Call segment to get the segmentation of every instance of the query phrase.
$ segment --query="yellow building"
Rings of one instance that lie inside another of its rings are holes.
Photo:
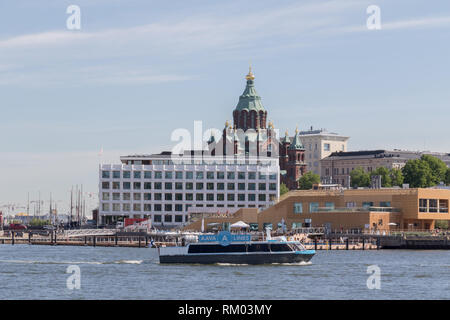
[[[205,225],[212,223],[217,224],[226,222],[231,223],[241,220],[248,223],[257,224],[260,231],[270,225],[274,230],[284,223],[287,230],[300,227],[325,227],[332,230],[427,230],[434,229],[437,220],[443,220],[450,221],[449,207],[450,195],[450,190],[442,189],[404,189],[384,188],[382,189],[314,190],[298,190],[290,192],[281,197],[278,203],[271,207],[259,212],[257,208],[251,208],[237,211],[233,216],[223,217],[205,217]],[[186,229],[197,229],[198,222],[186,227]]]

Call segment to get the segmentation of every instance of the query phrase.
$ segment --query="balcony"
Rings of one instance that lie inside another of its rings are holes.
[[[401,208],[389,207],[378,207],[368,206],[366,207],[343,207],[337,208],[323,207],[315,208],[314,212],[324,213],[327,212],[342,212],[349,213],[356,212],[354,213],[362,212],[366,213],[367,212],[391,212],[396,213],[401,212]]]

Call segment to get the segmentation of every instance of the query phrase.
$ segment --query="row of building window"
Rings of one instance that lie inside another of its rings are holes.
[[[217,194],[207,193],[208,194],[198,193],[185,193],[187,194],[179,193],[174,194],[170,193],[153,193],[153,200],[158,201],[173,201],[171,200],[180,201],[193,201],[195,196],[195,201],[225,201],[225,194],[221,193]],[[226,194],[226,201],[235,201],[236,198],[238,202],[239,201],[249,201],[256,201],[256,194],[247,194],[237,194],[237,198],[234,194]],[[145,201],[152,201],[152,193],[133,193],[133,200],[138,201],[144,200]],[[131,200],[131,193],[112,193],[112,200],[117,201],[123,200],[127,201]],[[257,194],[258,201],[268,201],[266,200],[275,201],[276,195],[274,194]],[[110,193],[104,192],[102,194],[102,201],[109,201],[111,197]]]
[[[225,179],[225,175],[229,179],[239,179],[244,180],[247,178],[250,180],[256,180],[256,172],[236,172],[225,172],[221,171],[217,172],[189,171],[184,172],[182,171],[153,171],[112,171],[102,170],[102,179],[109,179],[111,178],[116,179],[131,179],[132,174],[134,179],[154,179],[163,179],[195,179],[205,179]],[[271,174],[269,175],[262,173],[258,174],[259,179],[266,179],[268,175],[271,180],[277,180],[277,174]]]
[[[294,204],[294,213],[303,213],[303,203],[299,202],[295,203]],[[315,212],[317,211],[319,207],[319,203],[317,202],[310,202],[309,205],[309,212]],[[336,209],[335,208],[335,203],[333,202],[325,202],[325,209],[332,210]],[[379,203],[379,207],[391,207],[391,202],[389,201],[380,201]],[[373,207],[374,206],[374,202],[362,202],[362,207],[365,208]],[[352,201],[353,202],[346,202],[346,208],[355,208],[357,207],[357,203]]]
[[[449,201],[446,199],[419,199],[419,212],[441,213],[449,213],[448,209]]]
[[[299,213],[299,214],[303,213],[303,203],[299,202],[298,203],[294,203],[294,213]],[[316,212],[319,207],[319,203],[317,202],[310,202],[309,205],[309,212]],[[334,203],[332,202],[326,202],[325,205],[326,208],[330,209],[334,209],[335,207]]]
[[[237,183],[237,189],[235,183],[207,183],[199,182],[195,183],[185,182],[187,183],[179,182],[172,183],[172,182],[135,182],[114,182],[102,181],[102,189],[106,190],[110,189],[117,190],[123,189],[124,190],[131,190],[131,186],[135,190],[151,190],[152,188],[156,190],[162,190],[164,185],[164,190],[194,190],[194,185],[196,190],[204,190],[206,186],[206,190],[225,190],[225,184],[226,186],[226,190],[256,190],[256,185],[260,191],[269,190],[273,191],[277,190],[277,183],[271,183],[268,184],[264,183],[247,183]]]
[[[179,214],[174,215],[170,214],[165,215],[159,214],[153,214],[151,215],[144,215],[145,220],[146,219],[151,218],[154,223],[160,223],[164,222],[169,223],[175,222],[178,223],[187,222],[188,218],[188,216]],[[105,216],[105,220],[109,223],[115,223],[115,222],[120,220],[124,216]]]
[[[133,203],[135,204],[127,203],[122,204],[118,203],[102,203],[101,208],[103,212],[131,212],[135,213],[144,212],[162,212],[160,211],[170,212],[174,211],[177,212],[187,212],[189,207],[194,207],[190,204],[151,204],[147,204]],[[200,208],[205,208],[203,207],[212,208],[216,207],[219,208],[223,208],[226,206],[224,204],[210,205],[196,204],[195,207]],[[234,208],[237,207],[233,204],[227,204],[226,207],[229,208]],[[239,205],[238,203],[237,208],[243,208],[247,205]],[[255,208],[257,205],[248,205],[249,208]],[[263,205],[259,205],[260,208],[264,207]]]
[[[174,161],[170,160],[127,160],[122,162],[128,165],[192,165],[206,165],[210,166],[217,165],[221,166],[226,165],[251,165],[268,166],[274,165],[275,160],[268,159],[264,160],[260,159],[257,161],[250,159],[226,159],[219,157],[216,159],[195,159],[188,157],[183,157]],[[268,145],[268,151],[271,151],[271,145]]]
[[[323,146],[323,150],[326,151],[331,151],[331,144],[329,143],[324,143]],[[318,150],[318,145],[319,144],[315,143],[314,148],[315,151]],[[343,151],[345,150],[345,146],[344,144],[339,147],[341,147],[341,151]],[[311,151],[313,150],[312,145],[313,144],[309,144],[309,151]]]
[[[125,203],[121,204],[117,203],[113,203],[111,207],[109,203],[102,203],[102,209],[104,212],[108,212],[111,210],[114,212],[131,212],[131,208],[133,212],[139,212],[143,211],[145,212],[158,211],[162,211],[163,207],[165,212],[169,212],[173,211],[182,212],[183,210],[183,204],[177,204],[174,205],[170,204],[165,204],[164,206],[161,204],[145,204],[142,206],[136,203],[132,205],[129,203]],[[186,211],[187,209],[189,207],[186,207]],[[152,209],[153,206],[153,211]]]
[[[333,168],[333,175],[349,175],[354,169],[355,168],[351,168],[351,170],[348,166],[347,168],[341,168],[340,167],[341,171],[339,171],[339,168]],[[325,174],[326,176],[330,176],[330,168],[325,168]],[[367,167],[367,172],[372,172],[373,168],[371,167]]]

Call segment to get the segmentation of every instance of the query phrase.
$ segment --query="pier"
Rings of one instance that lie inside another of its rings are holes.
[[[450,249],[450,235],[413,234],[404,233],[386,234],[362,234],[340,233],[330,233],[321,235],[308,235],[303,242],[307,248],[318,250],[356,250],[385,249],[404,249],[427,250],[446,250]]]
[[[123,232],[112,229],[78,229],[74,230],[69,230],[62,232],[50,232],[48,235],[37,232],[5,232],[0,237],[0,244],[8,244],[13,245],[18,244],[41,245],[51,245],[109,247],[134,247],[138,248],[172,246],[182,245],[184,240],[182,240],[193,236],[191,234],[179,233],[149,232],[151,233],[141,232]]]
[[[12,231],[0,233],[0,244],[8,244],[51,245],[107,247],[131,247],[140,248],[174,246],[181,246],[196,240],[197,233],[152,231],[153,232],[125,232],[114,229],[76,229],[59,232],[52,231],[47,234],[33,231],[25,232]],[[288,240],[300,241],[306,249],[321,250],[368,250],[391,249],[402,249],[435,250],[450,249],[450,235],[408,234],[403,233],[391,234],[385,234],[343,233],[339,232],[325,233],[320,231],[301,230],[302,232],[287,235]],[[252,240],[262,240],[265,235],[261,233],[252,233]]]

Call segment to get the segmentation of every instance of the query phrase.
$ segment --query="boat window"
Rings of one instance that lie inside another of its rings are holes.
[[[246,249],[245,244],[232,244],[227,246],[223,246],[219,244],[200,244],[202,245],[196,244],[197,245],[190,244],[188,253],[223,253],[242,252],[246,252]]]
[[[294,251],[301,251],[305,250],[302,246],[301,244],[294,243],[290,243],[289,245],[292,249]]]
[[[248,245],[248,252],[270,252],[269,247],[267,243],[255,243],[257,244],[252,244]]]
[[[270,247],[272,252],[277,252],[292,251],[292,249],[287,245],[289,244],[283,243],[271,243]]]

